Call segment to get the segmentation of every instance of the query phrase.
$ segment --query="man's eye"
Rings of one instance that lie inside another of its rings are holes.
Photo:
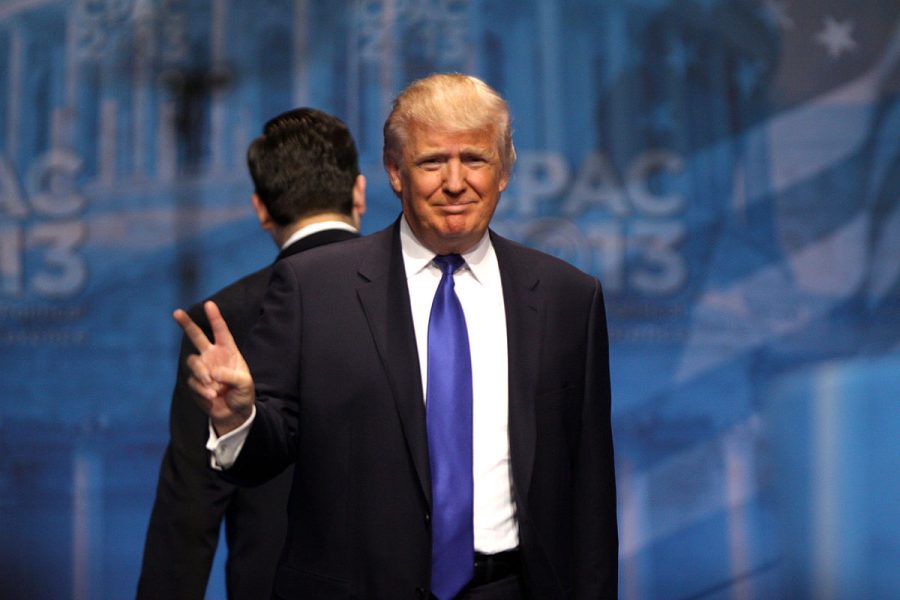
[[[428,159],[419,162],[418,166],[425,170],[437,170],[441,165],[440,161],[436,159]]]

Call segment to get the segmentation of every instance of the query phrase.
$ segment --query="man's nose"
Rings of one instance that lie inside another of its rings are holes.
[[[453,195],[461,194],[465,189],[466,185],[464,168],[460,160],[451,160],[446,164],[443,185],[443,189],[445,193]]]

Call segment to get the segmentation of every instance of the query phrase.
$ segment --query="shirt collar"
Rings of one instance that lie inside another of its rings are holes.
[[[324,221],[315,223],[302,227],[293,233],[281,246],[281,250],[283,250],[295,242],[312,234],[327,230],[336,229],[344,230],[355,233],[359,231],[347,223],[342,221],[334,220],[336,221]]]
[[[400,234],[401,246],[407,279],[414,277],[429,266],[436,254],[424,246],[415,236],[404,215],[401,219],[400,226]],[[480,241],[471,249],[461,255],[465,261],[467,267],[477,281],[485,282],[485,271],[488,267],[490,256],[494,254],[488,231],[486,231]]]

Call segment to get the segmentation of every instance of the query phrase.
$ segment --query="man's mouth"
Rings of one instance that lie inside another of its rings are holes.
[[[464,202],[449,204],[445,204],[439,205],[440,210],[450,214],[460,214],[466,212],[469,208],[469,207],[475,203],[467,201],[468,202]]]

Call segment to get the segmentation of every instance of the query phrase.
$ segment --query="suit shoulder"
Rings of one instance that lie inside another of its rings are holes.
[[[316,270],[321,269],[330,270],[350,266],[354,266],[358,264],[360,257],[366,256],[378,242],[380,233],[353,238],[338,243],[321,245],[281,259],[278,263],[282,268],[289,268],[299,273],[311,269]]]
[[[188,311],[189,315],[204,328],[208,327],[203,307],[205,301],[210,300],[216,303],[228,323],[234,320],[241,320],[249,315],[251,318],[255,318],[259,311],[260,305],[273,269],[272,264],[267,266],[243,277],[231,283],[210,295],[207,299],[192,306]]]
[[[581,270],[567,262],[555,256],[500,236],[492,232],[492,241],[499,260],[505,262],[511,262],[519,268],[535,274],[544,279],[556,280],[560,282],[567,282],[571,285],[584,285],[592,288],[597,285],[597,278]]]
[[[240,300],[244,298],[249,294],[253,294],[264,291],[272,272],[272,264],[267,266],[243,277],[233,282],[211,295],[210,299],[215,301],[228,302],[236,299]]]

